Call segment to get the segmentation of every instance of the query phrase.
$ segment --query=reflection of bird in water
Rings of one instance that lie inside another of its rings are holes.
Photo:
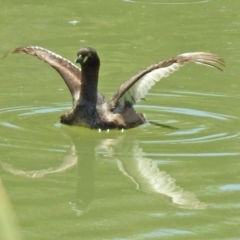
[[[110,148],[107,152],[112,152],[112,156],[117,160],[118,167],[121,172],[135,183],[137,189],[145,192],[161,194],[161,195],[169,197],[173,203],[182,208],[197,209],[202,209],[208,206],[204,203],[199,201],[193,192],[186,191],[175,183],[175,179],[165,172],[160,170],[155,162],[149,158],[144,157],[145,154],[136,142],[130,147],[124,147],[124,141],[116,148],[109,146],[114,142],[107,140],[102,145]]]
[[[130,178],[136,185],[137,189],[147,192],[158,193],[169,197],[175,205],[176,203],[180,208],[197,209],[202,209],[206,207],[206,204],[199,201],[193,193],[186,191],[180,187],[176,185],[175,181],[176,180],[164,171],[162,171],[158,168],[157,163],[148,158],[144,157],[144,154],[141,149],[136,144],[132,150],[132,156],[122,158],[118,163],[119,170],[126,176]]]
[[[66,171],[73,167],[77,165],[78,161],[78,157],[76,154],[75,146],[73,144],[70,149],[69,153],[64,156],[62,164],[54,168],[53,167],[45,169],[39,170],[26,171],[18,169],[16,169],[10,164],[0,161],[1,164],[3,169],[8,172],[12,174],[26,177],[31,178],[41,178],[48,174],[54,174]]]
[[[180,187],[175,184],[175,179],[165,172],[159,169],[156,162],[144,156],[145,154],[139,146],[136,140],[132,146],[124,145],[124,140],[121,138],[115,140],[113,139],[106,139],[98,146],[105,149],[107,153],[110,153],[112,157],[116,159],[119,170],[133,182],[135,183],[137,189],[143,191],[150,193],[155,193],[159,194],[164,195],[170,198],[173,203],[182,208],[193,209],[202,209],[208,206],[204,203],[199,201],[193,192],[186,191]]]
[[[11,53],[24,53],[35,56],[51,65],[61,75],[68,87],[71,93],[73,101],[73,106],[72,110],[66,113],[61,116],[61,123],[69,125],[75,125],[99,129],[123,129],[132,128],[148,122],[143,114],[135,112],[133,105],[137,102],[144,98],[150,88],[161,79],[176,71],[185,64],[192,62],[214,67],[218,69],[224,65],[224,61],[211,53],[199,52],[185,53],[164,61],[159,62],[148,67],[144,70],[135,75],[123,84],[120,87],[110,100],[106,101],[103,95],[97,91],[99,68],[100,70],[100,60],[95,49],[88,47],[84,47],[77,52],[77,57],[76,62],[81,64],[81,69],[75,66],[74,64],[60,56],[46,49],[36,46],[27,46],[14,49]]]
[[[116,139],[106,139],[102,141],[95,147],[94,145],[92,151],[85,151],[78,146],[72,145],[69,153],[65,156],[61,165],[55,168],[44,169],[37,171],[25,171],[17,169],[8,164],[1,162],[2,168],[6,171],[15,175],[24,176],[30,178],[43,177],[47,174],[56,174],[67,170],[78,164],[78,172],[76,196],[76,201],[71,202],[71,206],[77,215],[81,215],[89,209],[91,201],[94,199],[95,185],[94,166],[95,154],[106,154],[110,157],[116,159],[119,170],[133,182],[135,183],[137,189],[145,192],[158,194],[169,197],[173,203],[180,208],[195,209],[202,209],[206,207],[206,204],[199,201],[193,193],[186,191],[177,185],[172,177],[164,171],[160,170],[155,162],[149,158],[146,158],[144,153],[135,140],[131,147],[128,142],[126,143],[123,136]],[[75,146],[78,149],[76,154]]]

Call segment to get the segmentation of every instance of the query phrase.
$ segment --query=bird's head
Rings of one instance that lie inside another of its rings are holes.
[[[99,67],[100,65],[100,60],[96,51],[96,50],[90,47],[82,47],[77,53],[77,60],[76,58],[75,62],[80,64],[82,68],[83,67]]]

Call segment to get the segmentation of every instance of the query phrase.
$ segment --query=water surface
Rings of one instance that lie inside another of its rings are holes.
[[[1,11],[1,55],[16,47],[29,44],[45,47],[73,61],[80,46],[88,45],[96,48],[101,58],[101,68],[99,88],[108,98],[117,90],[120,85],[134,74],[151,64],[185,52],[198,51],[207,51],[215,53],[225,59],[227,67],[223,72],[197,65],[187,65],[179,71],[154,86],[146,97],[146,101],[141,102],[135,107],[139,111],[145,113],[148,119],[174,127],[171,129],[148,124],[131,130],[103,132],[81,128],[64,126],[59,123],[59,116],[71,108],[71,97],[63,81],[53,69],[37,59],[24,55],[11,55],[1,60],[0,117],[0,170],[1,178],[19,224],[22,239],[172,239],[238,239],[240,235],[239,200],[240,195],[239,180],[239,154],[240,134],[238,126],[240,122],[239,95],[240,90],[239,77],[240,26],[239,15],[240,3],[220,0],[196,1],[185,0],[163,1],[60,1],[56,3],[42,0],[35,3],[31,1],[3,1]]]

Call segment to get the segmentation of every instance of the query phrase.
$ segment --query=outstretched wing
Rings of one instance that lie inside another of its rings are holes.
[[[209,66],[214,67],[222,71],[221,67],[225,65],[223,60],[216,56],[210,53],[200,52],[193,52],[191,53],[185,53],[164,61],[158,63],[150,66],[136,75],[134,76],[121,86],[115,95],[108,101],[109,107],[112,111],[116,112],[120,112],[127,104],[133,105],[137,102],[141,100],[146,95],[148,91],[155,83],[159,81],[164,77],[168,77],[172,73],[178,70],[182,66],[187,63],[192,62]]]
[[[76,66],[71,62],[59,55],[46,49],[36,46],[25,46],[23,47],[19,47],[10,52],[13,53],[23,53],[31,55],[36,56],[40,59],[49,64],[59,73],[64,80],[70,91],[73,99],[73,102],[74,106],[77,100],[78,100],[80,95],[81,75],[81,69]]]

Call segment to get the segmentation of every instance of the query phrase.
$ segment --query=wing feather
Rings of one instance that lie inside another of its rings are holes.
[[[154,84],[162,79],[162,78],[167,77],[174,72],[187,63],[192,62],[205,65],[206,66],[214,67],[222,71],[221,67],[225,66],[224,61],[215,55],[210,53],[200,52],[194,52],[190,53],[185,53],[172,58],[168,60],[163,61],[156,64],[152,65],[134,76],[121,86],[115,95],[108,101],[109,107],[112,111],[118,112],[122,110],[127,103],[133,105],[140,100],[145,97],[145,96]]]
[[[23,53],[35,56],[47,63],[51,65],[61,76],[70,90],[73,100],[73,104],[75,105],[80,96],[81,74],[81,69],[74,65],[73,63],[59,55],[53,52],[41,47],[37,46],[22,46],[24,47],[19,47],[11,51],[10,53]]]

